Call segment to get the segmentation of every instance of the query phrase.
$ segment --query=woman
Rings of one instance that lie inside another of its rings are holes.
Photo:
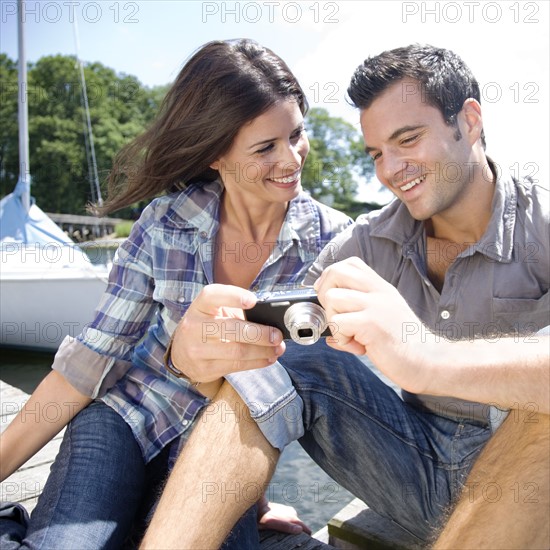
[[[29,399],[28,408],[52,401],[62,404],[63,416],[56,422],[30,426],[23,410],[2,436],[0,479],[8,476],[69,422],[59,455],[30,521],[16,536],[8,521],[0,521],[3,548],[17,547],[21,544],[59,548],[116,548],[137,543],[167,475],[201,410],[216,390],[207,383],[199,386],[181,375],[174,365],[163,363],[172,333],[193,300],[205,286],[215,283],[258,289],[276,290],[297,287],[323,246],[352,221],[346,216],[319,204],[301,192],[300,176],[309,148],[302,119],[308,107],[302,89],[284,62],[271,51],[248,40],[209,42],[194,54],[180,72],[151,128],[120,153],[110,178],[109,200],[103,214],[157,195],[135,224],[129,237],[119,248],[107,287],[92,323],[75,339],[66,339],[57,351],[52,371]],[[268,366],[283,352],[284,346],[270,338],[265,327],[259,329],[255,357],[248,367]],[[213,380],[226,373],[216,371]]]

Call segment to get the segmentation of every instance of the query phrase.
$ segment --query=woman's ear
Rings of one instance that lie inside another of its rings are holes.
[[[481,136],[483,125],[481,107],[480,103],[476,100],[471,98],[465,100],[462,110],[463,119],[466,125],[464,129],[467,133],[469,139],[472,144],[476,142]]]
[[[217,160],[210,164],[210,168],[214,170],[219,171],[219,160]]]

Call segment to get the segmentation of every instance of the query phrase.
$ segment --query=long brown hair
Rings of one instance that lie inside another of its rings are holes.
[[[149,128],[118,153],[108,180],[108,201],[96,211],[102,216],[139,201],[158,196],[164,192],[178,190],[195,181],[213,181],[219,173],[209,166],[229,149],[239,129],[245,124],[263,113],[281,99],[295,98],[303,115],[307,110],[307,100],[297,80],[284,62],[270,50],[248,39],[209,42],[194,53],[184,66],[164,99],[158,115]]]

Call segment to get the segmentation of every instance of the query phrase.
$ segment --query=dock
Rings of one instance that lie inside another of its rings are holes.
[[[265,530],[260,532],[261,550],[417,550],[421,548],[411,536],[390,521],[379,516],[357,498],[335,515],[324,528],[310,536],[305,534],[297,535],[286,535],[275,531]],[[38,453],[7,479],[0,484],[0,500],[22,503],[30,514],[35,506],[38,498],[44,487],[51,464],[56,456],[63,437],[64,429]],[[0,379],[0,432],[2,432],[21,409],[30,395]],[[40,414],[45,411],[33,411],[32,414]]]

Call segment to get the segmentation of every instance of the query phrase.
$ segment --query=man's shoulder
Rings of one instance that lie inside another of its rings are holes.
[[[525,178],[521,180],[514,180],[515,185],[518,193],[518,202],[524,203],[525,206],[530,206],[540,214],[544,216],[548,219],[550,214],[550,189],[547,182],[545,184],[530,178]]]
[[[357,217],[356,222],[361,231],[375,237],[390,237],[393,239],[400,239],[414,232],[414,227],[417,222],[412,218],[404,204],[399,200],[394,198],[390,203],[378,209],[368,212]]]

